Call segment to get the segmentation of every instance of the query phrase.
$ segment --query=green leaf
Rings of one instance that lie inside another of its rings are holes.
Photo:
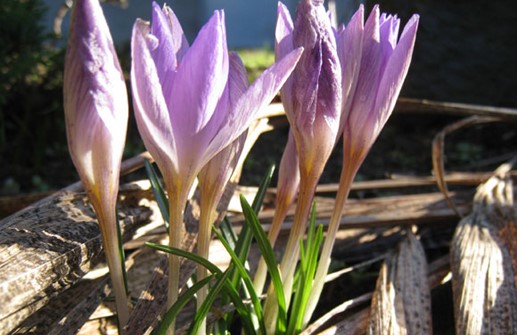
[[[297,271],[298,279],[296,286],[297,288],[294,294],[294,298],[290,313],[291,317],[289,321],[287,335],[297,334],[302,331],[303,321],[312,288],[314,276],[317,270],[318,258],[321,245],[323,238],[323,226],[319,225],[317,229],[315,227],[316,215],[317,214],[315,202],[313,205],[305,245],[300,239],[300,266]]]
[[[278,313],[278,318],[276,327],[278,333],[285,333],[286,329],[286,304],[283,287],[280,275],[271,245],[254,211],[243,196],[241,194],[240,199],[243,213],[252,231],[254,236],[258,243],[259,248],[265,261],[273,284],[279,310]]]
[[[241,262],[246,265],[252,240],[253,235],[249,228],[249,224],[242,225],[243,226],[236,245],[234,249]],[[254,212],[258,213],[262,204],[273,174],[275,168],[274,165],[271,165],[264,176],[259,187],[256,195],[253,201],[253,205],[252,207]],[[239,289],[240,283],[240,279],[238,271],[234,271],[232,274],[232,282],[235,287]],[[245,298],[250,298],[249,293],[245,293]]]
[[[168,246],[157,244],[150,242],[145,242],[144,244],[156,250],[162,251],[168,253],[173,254],[177,256],[184,257],[204,266],[206,268],[211,272],[215,274],[222,274],[222,272],[216,265],[204,258],[198,255],[176,248]]]
[[[163,219],[168,232],[169,226],[169,209],[168,200],[160,180],[156,171],[151,163],[146,159],[144,161],[146,171],[151,184],[152,189]]]
[[[167,334],[167,331],[181,310],[187,303],[195,294],[200,289],[205,285],[209,283],[210,280],[214,278],[214,275],[211,275],[196,283],[182,294],[178,299],[164,315],[161,323],[159,328],[154,333],[154,335],[163,335]]]
[[[199,308],[189,329],[189,334],[197,334],[202,322],[206,317],[217,296],[226,285],[230,274],[227,269],[223,275],[218,275],[217,281],[208,294],[205,300]]]
[[[237,312],[241,317],[243,322],[243,326],[247,334],[254,334],[254,329],[249,311],[244,304],[242,299],[239,295],[237,290],[228,279],[224,288],[224,291],[234,305]],[[223,273],[217,266],[204,258],[192,253],[176,248],[149,242],[145,242],[145,245],[157,250],[173,254],[182,257],[184,257],[204,266],[212,273],[216,275],[221,276]]]
[[[259,327],[262,334],[266,334],[266,330],[263,318],[263,315],[261,303],[254,289],[252,280],[248,272],[231,247],[224,238],[221,233],[214,228],[213,230],[231,257],[232,261],[239,273],[250,295],[252,303],[254,307],[255,315],[258,321]]]
[[[219,227],[223,236],[227,242],[228,242],[232,249],[232,250],[235,249],[238,237],[231,223],[228,218],[228,217],[225,216],[222,221]]]
[[[268,169],[260,184],[256,195],[252,203],[252,207],[255,213],[258,214],[262,205],[265,195],[267,191],[267,187],[269,186],[275,169],[275,165],[271,165]]]

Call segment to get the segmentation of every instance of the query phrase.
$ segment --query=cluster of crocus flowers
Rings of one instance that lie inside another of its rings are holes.
[[[316,306],[329,265],[331,252],[345,202],[355,175],[392,111],[409,67],[418,25],[418,15],[411,18],[398,39],[400,22],[397,17],[381,13],[376,5],[365,24],[363,6],[359,8],[347,26],[334,30],[321,0],[303,0],[298,6],[294,23],[286,7],[279,2],[275,41],[276,62],[250,85],[243,65],[238,55],[227,51],[224,11],[216,11],[189,46],[177,17],[169,7],[152,4],[152,23],[137,19],[133,28],[131,50],[132,59],[131,80],[135,115],[141,137],[162,173],[169,199],[169,246],[181,248],[184,211],[192,184],[199,177],[201,204],[198,251],[202,257],[207,257],[214,210],[240,157],[249,125],[279,90],[292,129],[281,164],[278,188],[278,209],[269,238],[273,245],[289,207],[299,191],[293,226],[280,267],[287,303],[290,297],[302,237],[305,231],[317,183],[339,136],[343,134],[343,164],[339,189],[305,318],[306,324]],[[120,324],[124,326],[129,316],[117,230],[116,206],[120,165],[127,128],[128,111],[126,87],[107,24],[97,0],[76,0],[72,14],[71,30],[65,63],[64,105],[70,153],[98,218],[115,293]],[[180,263],[178,256],[169,256],[168,308],[178,299]],[[272,293],[265,302],[265,318],[270,332],[274,329],[277,313]],[[265,271],[258,270],[255,286],[261,291],[265,280]],[[206,276],[206,269],[198,268],[198,280]],[[198,295],[201,302],[207,294],[204,288]]]
[[[90,201],[96,213],[100,228],[103,244],[115,294],[119,323],[122,327],[127,321],[129,316],[122,260],[119,250],[116,209],[121,159],[125,141],[128,117],[128,102],[126,86],[109,30],[98,0],[76,0],[72,11],[71,28],[65,60],[64,81],[64,106],[68,144],[72,160],[77,170]]]
[[[337,30],[330,28],[330,20],[323,7],[323,0],[305,0],[298,5],[294,25],[285,6],[279,3],[275,51],[278,56],[296,46],[304,46],[304,51],[301,60],[281,91],[281,96],[296,142],[300,173],[300,191],[292,229],[281,266],[286,295],[290,293],[289,289],[298,254],[297,246],[302,236],[307,220],[308,211],[313,197],[315,184],[328,156],[338,138],[337,134],[343,133],[343,164],[338,194],[320,259],[304,322],[308,322],[319,298],[330,261],[331,252],[345,202],[355,175],[392,111],[409,67],[415,40],[418,23],[418,14],[412,17],[398,39],[400,20],[395,16],[380,13],[377,5],[364,25],[364,10],[361,5],[346,27],[342,26]],[[274,306],[268,306],[266,301],[266,316],[271,321],[276,314]],[[258,287],[263,284],[262,279],[256,279]]]
[[[153,2],[151,24],[138,19],[133,27],[132,44],[132,61],[131,77],[134,106],[138,128],[146,147],[153,157],[162,173],[169,198],[170,211],[169,246],[180,248],[183,226],[183,214],[190,188],[203,167],[217,154],[232,143],[247,129],[259,110],[266,106],[278,91],[292,71],[300,56],[301,50],[294,50],[269,68],[251,85],[243,84],[246,70],[228,54],[223,11],[216,11],[200,31],[194,42],[189,47],[177,17],[168,6],[161,8]],[[170,256],[169,269],[168,306],[177,301],[179,285],[179,257]]]
[[[363,27],[363,10],[362,5],[355,14],[346,28],[343,26],[337,31],[336,36],[343,73],[343,92],[348,91],[348,96],[342,98],[348,100],[343,105],[342,118],[343,144],[343,162],[339,188],[319,262],[304,323],[307,324],[319,298],[329,266],[331,253],[342,216],[343,208],[349,193],[355,175],[393,110],[410,65],[418,27],[419,15],[413,15],[405,26],[399,38],[400,18],[380,12],[379,7],[375,6]]]

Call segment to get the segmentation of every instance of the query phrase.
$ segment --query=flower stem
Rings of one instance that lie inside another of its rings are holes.
[[[204,202],[201,200],[202,203],[200,212],[199,231],[197,249],[198,247],[198,255],[206,259],[209,257],[209,248],[211,237],[213,218],[215,204],[210,201]],[[203,286],[197,293],[197,309],[199,309],[204,301],[205,301],[208,294],[208,286]],[[200,281],[207,277],[208,270],[203,265],[199,264],[197,266],[197,281]],[[202,335],[206,334],[206,317],[202,322],[196,335]]]
[[[184,210],[186,205],[188,194],[188,188],[186,191],[180,187],[178,187],[176,192],[169,192],[170,223],[169,224],[169,247],[180,248],[183,234],[184,224],[183,226]],[[169,268],[168,285],[167,306],[167,310],[177,301],[179,294],[180,257],[170,254],[169,255]],[[175,332],[175,319],[171,325],[168,334],[173,335]]]
[[[331,259],[331,254],[335,241],[335,237],[341,221],[343,208],[348,197],[353,180],[357,171],[357,168],[351,169],[344,164],[341,173],[339,188],[337,193],[333,211],[319,260],[317,269],[309,299],[307,305],[304,317],[302,329],[306,327],[315,309],[322,291],[330,263]]]
[[[292,228],[282,260],[280,267],[286,303],[287,307],[289,306],[292,289],[294,273],[299,259],[300,241],[303,238],[311,209],[314,194],[319,177],[315,177],[310,174],[301,177],[299,196],[295,211],[294,222]],[[278,307],[275,303],[274,296],[273,287],[269,287],[264,310],[265,322],[268,328],[268,333],[274,333],[274,329],[278,312]]]
[[[96,203],[92,202],[98,219],[99,225],[101,231],[102,241],[111,278],[116,305],[119,328],[121,329],[127,324],[129,317],[129,312],[128,301],[126,291],[126,285],[124,279],[124,265],[120,253],[118,237],[116,212],[115,208],[108,208],[109,204],[105,203]]]

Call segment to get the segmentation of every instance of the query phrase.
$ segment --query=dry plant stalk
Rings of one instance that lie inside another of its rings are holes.
[[[509,172],[512,164],[505,164],[496,170],[495,175],[486,182],[478,187],[474,200],[472,213],[460,221],[451,244],[451,265],[456,325],[456,334],[517,334],[517,290],[516,281],[517,267],[516,261],[517,243],[516,212],[513,202],[513,188]]]
[[[445,197],[451,209],[461,218],[463,217],[462,213],[455,204],[451,198],[447,185],[445,176],[444,155],[444,148],[445,136],[466,127],[470,127],[475,125],[495,122],[499,122],[503,119],[497,117],[487,116],[482,116],[474,115],[451,124],[446,127],[435,136],[432,146],[432,157],[433,169],[438,187]]]
[[[373,294],[371,311],[367,334],[432,334],[430,287],[427,278],[427,263],[424,249],[412,232],[408,231],[406,237],[399,245],[398,250],[387,257],[381,268],[376,287]]]

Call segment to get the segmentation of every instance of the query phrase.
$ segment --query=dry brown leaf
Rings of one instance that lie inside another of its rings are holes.
[[[435,175],[438,188],[444,195],[451,209],[453,209],[459,217],[463,217],[462,213],[455,205],[450,196],[445,178],[444,155],[444,144],[445,136],[458,130],[465,127],[469,127],[474,125],[501,121],[501,119],[497,117],[489,117],[477,116],[475,115],[449,125],[436,135],[432,144],[432,156],[433,170]]]
[[[451,246],[451,268],[453,275],[453,281],[454,304],[456,323],[456,333],[461,334],[517,334],[517,295],[515,257],[516,219],[516,212],[513,203],[513,188],[508,173],[512,165],[506,164],[497,170],[496,174],[485,183],[479,186],[474,199],[473,211],[470,215],[461,220],[456,230]]]
[[[381,268],[377,283],[372,299],[372,306],[368,330],[368,334],[432,334],[430,289],[427,278],[427,263],[424,250],[420,242],[409,230],[407,236],[400,244],[398,250],[387,258]]]

